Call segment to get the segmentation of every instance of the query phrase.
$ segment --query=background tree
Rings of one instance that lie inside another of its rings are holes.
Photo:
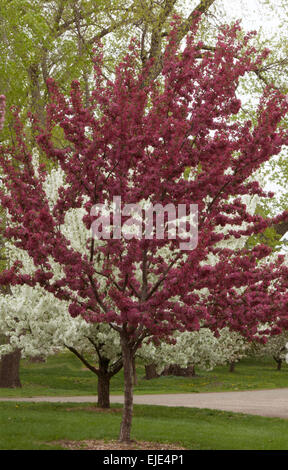
[[[6,97],[8,108],[4,138],[12,137],[10,106],[20,106],[24,119],[27,111],[31,111],[43,127],[45,119],[45,105],[48,99],[47,79],[52,77],[57,80],[63,91],[67,91],[72,79],[79,79],[85,92],[86,104],[89,100],[91,77],[93,80],[93,67],[91,67],[91,59],[95,45],[100,38],[104,42],[106,53],[106,62],[102,72],[110,76],[114,64],[124,53],[128,37],[134,34],[141,40],[143,62],[149,57],[155,57],[159,61],[163,40],[167,34],[167,29],[174,13],[181,14],[180,2],[166,0],[158,2],[150,1],[99,0],[95,2],[84,0],[13,0],[2,0],[0,8],[0,52],[1,56],[0,71],[0,89]],[[193,2],[192,12],[197,5],[201,11],[205,12],[214,1]],[[191,16],[191,12],[187,19],[183,17],[183,35],[188,33]]]
[[[154,345],[153,342],[145,340],[142,345],[137,354],[147,366],[153,365],[157,376],[163,375],[176,375],[191,376],[195,375],[197,367],[208,370],[212,370],[218,365],[222,365],[227,363],[234,364],[246,356],[251,346],[241,335],[226,328],[220,331],[218,339],[209,328],[200,328],[199,331],[192,332],[176,333],[173,336],[174,344],[163,342],[159,345]],[[149,376],[146,378],[156,378]]]
[[[235,366],[239,361],[250,353],[252,348],[252,343],[248,341],[241,335],[234,331],[230,331],[227,327],[220,331],[220,335],[218,338],[218,348],[223,351],[222,355],[225,363],[229,364],[229,372],[235,372]]]
[[[263,357],[268,356],[273,357],[277,365],[277,370],[281,371],[283,360],[284,362],[287,352],[286,343],[287,345],[288,334],[287,330],[283,329],[282,333],[280,334],[269,337],[268,338],[267,342],[263,345],[256,344],[254,348],[254,355],[257,357]]]
[[[0,383],[2,387],[16,387],[21,386],[20,378],[15,372],[16,356],[19,364],[20,357],[29,359],[37,357],[46,358],[58,352],[68,350],[78,358],[87,369],[97,376],[97,403],[100,408],[110,408],[110,380],[122,367],[121,349],[118,335],[107,325],[91,324],[80,318],[72,318],[68,311],[67,302],[58,300],[51,294],[38,287],[18,286],[11,289],[12,293],[6,296],[0,295],[0,313],[1,327],[5,332],[6,344],[0,345],[0,357],[4,368],[0,372]],[[14,377],[13,383],[8,377]]]

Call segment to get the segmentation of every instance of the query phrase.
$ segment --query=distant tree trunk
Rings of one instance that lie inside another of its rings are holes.
[[[167,376],[170,375],[186,377],[190,377],[195,376],[195,369],[194,365],[189,366],[185,368],[182,368],[178,365],[174,365],[174,364],[165,368],[161,375]]]
[[[282,359],[281,359],[277,357],[273,356],[273,358],[277,364],[277,370],[280,371],[282,366]]]
[[[230,362],[229,365],[229,372],[233,373],[235,370],[235,362]]]
[[[15,350],[15,351],[4,356],[2,358],[0,362],[0,388],[22,388],[19,371],[21,355],[21,350]]]
[[[20,366],[21,352],[18,348],[11,353],[4,355],[0,360],[0,388],[20,388],[22,387],[20,379]],[[7,295],[11,294],[10,286],[0,286],[0,291],[2,295]],[[0,337],[0,344],[9,344],[9,337],[1,332]]]
[[[46,362],[46,360],[44,356],[38,355],[37,356],[33,356],[29,358],[29,362],[32,363],[42,363]]]
[[[157,374],[156,367],[156,365],[152,363],[150,364],[145,366],[145,379],[149,380],[151,379],[158,378],[159,376],[159,374]]]
[[[67,349],[69,349],[75,356],[79,358],[84,365],[92,372],[97,375],[98,379],[97,392],[98,399],[97,406],[101,408],[110,408],[110,382],[112,377],[121,370],[123,363],[120,357],[111,367],[110,360],[98,354],[99,362],[99,366],[100,367],[96,368],[87,361],[82,354],[80,354],[75,348],[66,345]]]

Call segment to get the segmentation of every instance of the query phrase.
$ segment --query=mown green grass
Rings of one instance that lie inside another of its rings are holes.
[[[159,442],[178,443],[188,449],[197,450],[288,450],[288,420],[240,414],[221,411],[136,405],[134,413],[132,439]],[[8,402],[0,402],[0,449],[38,450],[51,449],[61,449],[61,445],[54,441],[69,440],[81,441],[88,439],[117,439],[121,420],[121,405],[113,405],[112,409],[102,412],[86,404],[67,404]],[[143,378],[145,373],[143,365],[138,364],[137,369],[138,383],[135,387],[135,393],[180,393],[234,390],[247,390],[288,387],[288,366],[284,363],[282,371],[277,371],[273,359],[267,358],[259,360],[248,358],[237,364],[235,372],[230,374],[228,367],[218,367],[210,372],[197,370],[197,377],[163,377],[147,381]],[[5,397],[37,396],[35,395],[67,396],[96,395],[97,387],[97,377],[82,366],[81,362],[70,353],[51,356],[46,363],[32,363],[22,360],[20,373],[23,389],[0,389],[0,396]],[[112,378],[111,393],[123,393],[123,372]]]
[[[211,371],[196,370],[196,377],[162,377],[151,380],[144,380],[145,373],[144,366],[138,363],[137,367],[138,383],[135,387],[134,394],[165,393],[193,393],[223,391],[268,389],[288,387],[288,365],[284,363],[281,371],[276,371],[276,365],[272,358],[257,359],[251,358],[246,358],[236,365],[235,373],[229,373],[228,366],[218,367]],[[51,357],[44,363],[32,363],[22,360],[20,374],[23,387],[19,389],[0,389],[0,397],[28,397],[39,395],[52,396],[97,395],[97,377],[90,371],[84,368],[81,362],[69,352]],[[123,372],[121,371],[111,380],[111,394],[121,394],[123,390]]]
[[[221,411],[136,405],[135,406],[131,438],[138,440],[168,443],[179,443],[187,449],[194,450],[288,450],[288,420],[261,417]],[[99,439],[110,440],[118,438],[121,415],[121,410],[115,412],[119,407],[115,406],[110,410],[103,412],[91,410],[91,405],[85,404],[19,403],[4,402],[0,404],[0,450],[28,450],[61,449],[61,445],[57,441],[65,440],[82,441],[88,439]]]

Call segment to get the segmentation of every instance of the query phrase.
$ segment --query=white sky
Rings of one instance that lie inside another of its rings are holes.
[[[247,30],[256,30],[263,29],[263,33],[269,37],[272,35],[277,34],[277,30],[282,18],[278,17],[280,11],[277,7],[279,6],[279,0],[270,0],[270,4],[274,7],[269,6],[265,0],[216,0],[215,5],[218,7],[222,7],[225,11],[225,17],[231,19],[242,19],[242,25]]]
[[[275,16],[278,15],[272,11],[272,9],[267,6],[265,6],[263,1],[255,0],[220,0],[219,4],[223,5],[225,9],[227,16],[230,16],[232,18],[241,18],[243,26],[248,30],[263,28],[264,32],[270,34],[271,30],[275,30],[272,32],[277,32],[277,25],[279,25],[280,21],[279,17]],[[276,8],[278,2],[274,0],[271,0],[271,4],[273,4]]]

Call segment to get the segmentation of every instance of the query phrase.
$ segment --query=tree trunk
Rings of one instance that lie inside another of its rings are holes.
[[[34,63],[29,66],[27,72],[28,72],[30,89],[31,99],[31,110],[38,120],[40,125],[44,127],[45,125],[45,116],[44,109],[41,96],[40,73],[40,63]]]
[[[122,360],[118,359],[110,368],[110,360],[105,357],[101,356],[97,347],[95,348],[98,354],[99,364],[98,369],[88,362],[82,354],[73,347],[65,345],[68,349],[84,364],[86,368],[92,372],[97,375],[98,381],[97,389],[98,399],[97,406],[103,408],[110,408],[110,382],[112,377],[121,370],[122,366]],[[94,342],[90,340],[93,343]]]
[[[151,363],[151,364],[145,366],[145,379],[149,380],[151,379],[158,378],[159,376],[156,371],[156,367],[155,364]]]
[[[167,376],[171,375],[185,377],[191,377],[195,376],[195,367],[192,365],[185,368],[182,368],[178,365],[174,364],[165,368],[161,375]]]
[[[133,359],[133,385],[136,386],[137,386],[138,382],[138,380],[136,368],[136,361],[134,356]]]
[[[46,361],[45,357],[40,355],[36,355],[38,356],[32,356],[29,358],[29,362],[32,363],[45,363]]]
[[[233,373],[235,370],[235,362],[231,362],[230,364],[229,362],[229,372]]]
[[[21,355],[21,350],[16,350],[4,356],[3,356],[0,362],[0,388],[20,388],[22,387],[19,374],[19,370]]]
[[[110,375],[107,373],[103,373],[99,372],[98,377],[98,387],[97,391],[98,395],[98,404],[97,402],[98,407],[103,408],[110,408]]]
[[[277,365],[277,370],[280,371],[282,366],[282,359],[280,359],[276,357],[273,356],[273,359],[276,361]]]
[[[98,379],[98,391],[97,389],[98,397],[98,401],[97,405],[101,408],[110,408],[110,385],[111,375],[109,372],[109,359],[99,356],[99,369],[97,373]]]
[[[121,342],[123,363],[124,373],[124,403],[122,419],[120,430],[119,440],[122,442],[129,442],[132,440],[130,438],[132,422],[133,410],[133,356],[134,356],[128,341],[128,338],[125,333],[121,333]]]

